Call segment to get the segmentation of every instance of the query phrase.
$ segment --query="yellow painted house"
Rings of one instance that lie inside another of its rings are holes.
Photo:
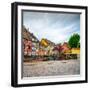
[[[65,54],[80,54],[80,48],[73,48],[71,49],[66,51]]]
[[[48,46],[48,42],[44,39],[41,40],[41,45],[45,46],[46,48]]]
[[[72,48],[71,51],[72,54],[80,54],[80,48]]]

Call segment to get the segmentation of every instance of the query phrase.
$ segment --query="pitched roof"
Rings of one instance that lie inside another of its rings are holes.
[[[32,40],[33,37],[36,41],[37,40],[38,43],[40,41],[35,37],[37,36],[33,36],[35,35],[29,31],[29,30],[24,27],[26,26],[23,26],[22,31],[23,36],[22,34],[22,36],[23,38],[28,40]]]

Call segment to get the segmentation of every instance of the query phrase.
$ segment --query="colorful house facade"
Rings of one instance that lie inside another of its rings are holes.
[[[23,36],[22,34],[23,38],[23,47],[24,55],[29,55],[27,56],[33,55],[37,55],[36,50],[39,50],[39,40],[32,34],[34,33],[30,33],[30,31],[23,26],[22,32]]]

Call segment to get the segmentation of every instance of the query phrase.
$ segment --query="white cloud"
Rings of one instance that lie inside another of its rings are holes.
[[[58,43],[62,42],[67,41],[71,34],[77,32],[79,33],[80,31],[80,19],[78,14],[59,14],[47,13],[49,14],[45,13],[38,13],[38,14],[34,12],[28,12],[30,13],[25,13],[24,16],[24,22],[23,22],[27,29],[28,27],[30,30],[30,32],[34,33],[34,34],[40,41],[42,38],[46,38],[56,43]]]

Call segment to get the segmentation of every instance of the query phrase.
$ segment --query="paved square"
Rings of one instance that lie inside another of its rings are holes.
[[[58,60],[54,61],[47,61],[33,62],[24,62],[23,65],[23,77],[33,77],[44,76],[48,76],[63,75],[76,75],[80,74],[80,60],[63,60],[59,61],[61,60]]]

